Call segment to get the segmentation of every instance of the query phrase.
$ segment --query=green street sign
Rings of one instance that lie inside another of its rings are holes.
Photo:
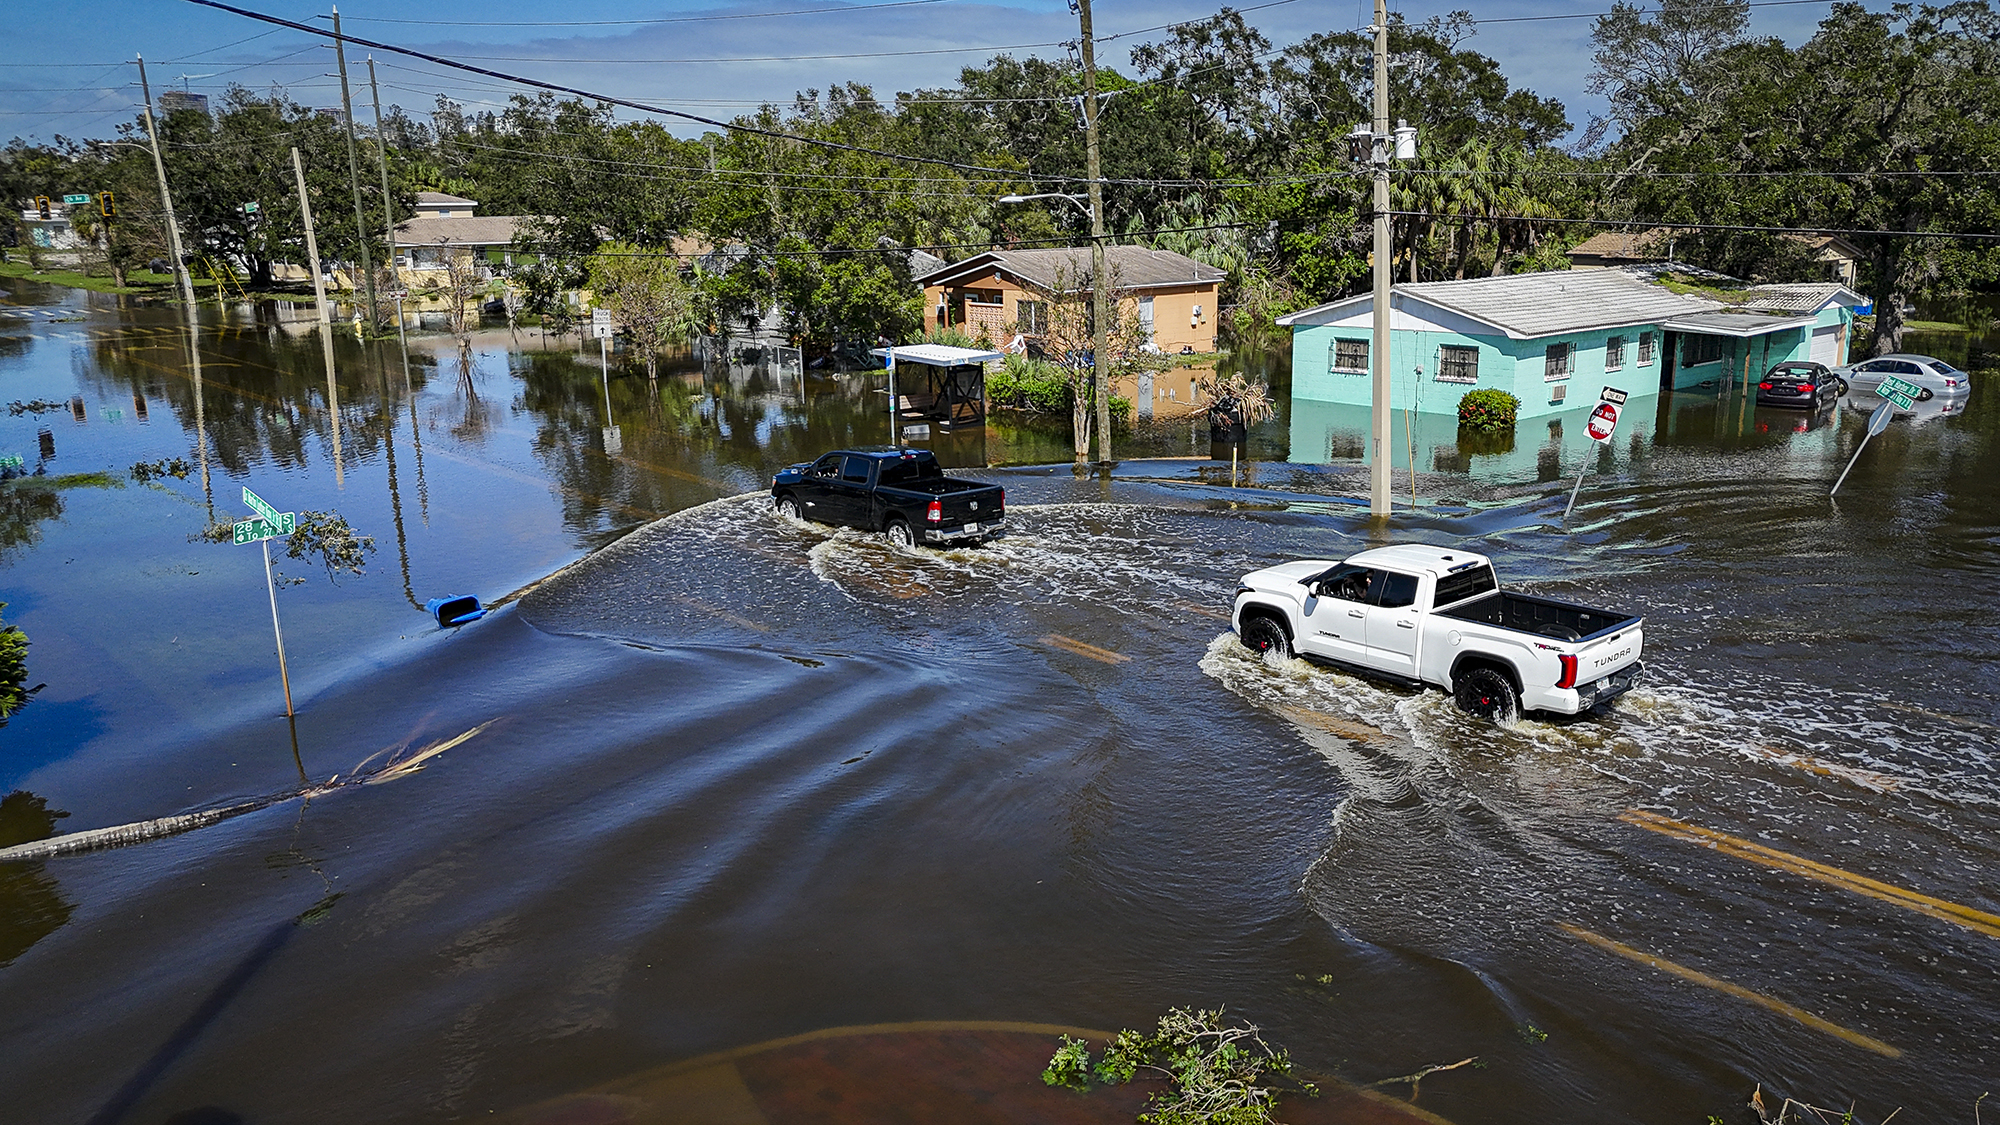
[[[270,505],[246,486],[242,490],[242,499],[245,505],[249,507],[267,522],[276,523],[281,519],[280,514]]]
[[[91,201],[91,196],[87,194],[65,194],[62,201],[67,205],[88,205]]]
[[[1914,400],[1922,394],[1922,388],[1894,376],[1886,376],[1878,386],[1877,393],[1881,396],[1896,401],[1907,408],[1910,402],[1897,400],[1899,395],[1905,400]]]
[[[295,530],[295,513],[282,513],[277,521],[272,521],[256,518],[240,521],[233,525],[233,542],[237,545],[252,543],[292,534]]]
[[[1913,410],[1915,405],[1915,399],[1908,395],[1899,391],[1891,391],[1885,390],[1881,392],[1887,400],[1903,410]]]

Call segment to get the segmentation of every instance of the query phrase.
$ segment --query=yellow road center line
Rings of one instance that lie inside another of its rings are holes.
[[[1232,620],[1231,615],[1213,608],[1186,601],[1179,600],[1169,603],[1174,607],[1196,614],[1224,621]]]
[[[1796,1006],[1624,944],[1568,923],[1558,923],[1559,928],[1584,942],[1699,985],[1736,997],[1790,1018],[1802,1024],[1889,1058],[1899,1058],[1904,1054],[1901,1050],[1868,1036],[1834,1023]]]
[[[1314,728],[1347,740],[1367,744],[1374,744],[1388,741],[1387,732],[1368,724],[1296,706],[1280,705],[1278,711],[1298,725]]]
[[[1877,792],[1893,792],[1905,785],[1905,779],[1878,772],[1829,761],[1773,746],[1752,747],[1752,752],[1771,761],[1822,777],[1838,778]]]
[[[1057,634],[1049,634],[1041,638],[1042,643],[1106,664],[1115,665],[1129,662],[1132,658],[1126,655]]]
[[[2000,726],[1993,724],[1944,713],[1909,704],[1877,700],[1876,705],[1889,709],[1933,718],[1956,725],[1987,730],[2000,730]]]
[[[2000,916],[1930,896],[1712,830],[1637,809],[1629,809],[1618,817],[1624,822],[1770,868],[1786,871],[1968,928],[1990,937],[2000,938]]]
[[[770,627],[691,597],[677,595],[674,600],[689,607],[729,623],[755,631],[767,633],[771,631]]]

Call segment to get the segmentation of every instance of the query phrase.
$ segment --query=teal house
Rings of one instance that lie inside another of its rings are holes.
[[[1456,415],[1459,399],[1471,389],[1499,389],[1520,399],[1520,418],[1560,414],[1597,402],[1602,387],[1620,388],[1634,399],[1664,391],[1741,387],[1784,359],[1813,359],[1833,366],[1847,361],[1855,308],[1867,299],[1836,282],[1755,286],[1723,299],[1673,292],[1655,279],[1663,272],[1699,272],[1664,263],[1637,267],[1556,271],[1394,286],[1391,295],[1389,358],[1392,410],[1418,415]],[[1295,417],[1302,404],[1371,405],[1372,294],[1365,293],[1278,318],[1293,331],[1293,396]]]

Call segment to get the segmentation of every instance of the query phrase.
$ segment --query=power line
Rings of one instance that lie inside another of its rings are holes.
[[[431,20],[348,16],[348,22],[374,22],[395,24],[468,27],[576,27],[654,25],[793,16],[826,13],[839,13],[926,5],[940,3],[947,0],[894,0],[894,2],[763,12],[700,16],[642,19],[583,21],[487,21]]]
[[[1480,25],[1579,19],[1596,19],[1616,14],[1608,11],[1558,14],[1526,17],[1509,17],[1471,20],[1471,24]],[[1832,4],[1838,0],[1752,0],[1746,4],[1732,4],[1726,3],[1679,7],[1677,11],[1697,11],[1709,9],[1749,8],[1811,4]],[[1640,15],[1652,14],[1643,9],[1637,9]]]
[[[1454,219],[1464,222],[1482,222],[1500,220],[1555,225],[1584,225],[1618,227],[1671,228],[1677,230],[1706,230],[1723,232],[1815,235],[1826,234],[1874,237],[1941,238],[2000,242],[2000,233],[1862,228],[1803,227],[1686,222],[1658,219],[1559,218],[1508,214],[1472,216],[1437,215],[1427,212],[1392,210],[1386,213],[1394,216],[1421,217],[1445,221],[1448,226]]]
[[[623,98],[599,94],[573,87],[528,78],[456,61],[413,49],[346,35],[346,40],[366,47],[416,58],[441,66],[546,90],[688,121],[724,131],[758,136],[837,151],[846,151],[898,161],[922,163],[999,175],[1019,175],[1016,170],[994,168],[935,158],[913,156],[733,123]],[[222,3],[218,0],[187,0],[187,2],[318,35],[323,33],[306,25]]]
[[[1066,46],[1067,40],[1004,45],[987,45],[953,48],[936,48],[895,51],[773,56],[735,56],[704,58],[581,58],[536,56],[462,55],[461,58],[488,61],[554,63],[589,65],[622,64],[649,65],[670,65],[721,64],[749,62],[795,62],[938,55],[942,54],[1000,52],[1033,48]],[[354,43],[363,41],[349,37]]]

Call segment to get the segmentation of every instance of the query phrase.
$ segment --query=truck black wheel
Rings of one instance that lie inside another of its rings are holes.
[[[899,518],[889,520],[885,528],[885,535],[892,546],[898,549],[913,549],[916,544],[914,533],[908,522]]]
[[[803,517],[798,500],[793,495],[786,495],[779,498],[776,503],[776,509],[779,515],[785,519],[802,521]]]
[[[1239,635],[1240,642],[1247,648],[1260,655],[1273,654],[1288,660],[1292,655],[1290,641],[1281,625],[1272,618],[1260,614],[1249,618],[1243,622]]]
[[[1458,677],[1454,690],[1454,701],[1460,709],[1477,717],[1501,724],[1511,723],[1518,719],[1521,712],[1518,694],[1509,680],[1501,673],[1490,668],[1478,667],[1467,671]]]

